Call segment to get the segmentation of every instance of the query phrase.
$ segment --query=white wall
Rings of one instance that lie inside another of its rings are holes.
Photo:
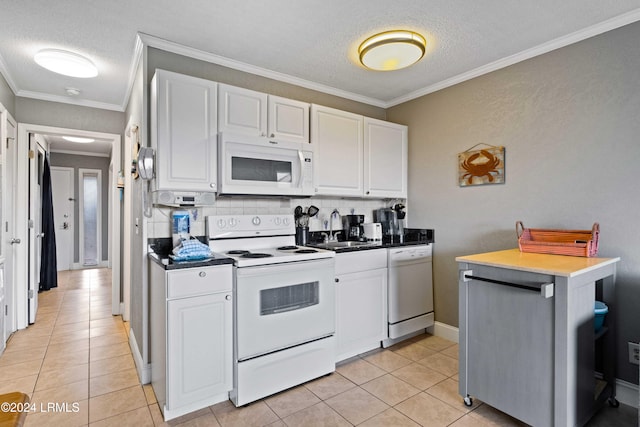
[[[416,220],[436,229],[434,260],[435,308],[437,321],[458,326],[458,301],[456,256],[517,247],[515,222],[521,219],[526,227],[588,229],[597,221],[601,226],[600,257],[619,256],[617,283],[618,349],[618,377],[634,384],[638,381],[638,367],[627,362],[626,342],[640,339],[640,187],[638,183],[640,168],[640,84],[638,78],[640,67],[640,23],[635,23],[389,109],[387,119],[409,125],[409,199],[412,209],[409,226]],[[460,188],[457,182],[457,154],[478,143],[506,146],[506,184]]]

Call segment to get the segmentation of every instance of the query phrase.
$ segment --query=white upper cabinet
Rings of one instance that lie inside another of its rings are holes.
[[[407,126],[365,117],[364,122],[364,197],[381,198],[407,198],[408,151],[408,130]]]
[[[213,192],[217,190],[217,83],[207,80],[157,69],[151,85],[151,143],[156,152],[156,165],[155,190],[173,190]]]
[[[329,195],[363,197],[363,116],[335,109],[313,104],[311,108],[311,143],[313,147],[315,162],[315,169],[316,195]]]
[[[309,143],[309,113],[310,105],[303,102],[270,95],[268,97],[268,136],[277,140]]]
[[[229,85],[219,84],[218,110],[219,112],[218,119],[219,131],[240,134],[246,134],[254,136],[267,136],[267,94],[262,93]]]
[[[309,142],[309,104],[303,102],[266,94],[255,91],[228,85],[220,84],[219,89],[218,108],[219,113],[218,120],[219,131],[253,136],[273,138],[280,141]]]

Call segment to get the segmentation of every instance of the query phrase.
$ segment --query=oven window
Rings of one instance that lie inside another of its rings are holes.
[[[319,304],[319,281],[305,283],[283,287],[260,290],[260,315],[266,315],[275,314],[290,311],[292,311]]]
[[[231,157],[232,180],[243,180],[267,182],[277,182],[292,183],[292,162],[273,160],[238,157]]]

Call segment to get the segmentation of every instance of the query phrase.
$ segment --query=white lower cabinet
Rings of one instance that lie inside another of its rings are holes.
[[[381,341],[387,338],[387,264],[386,249],[369,250],[343,253],[336,254],[336,322],[337,362],[380,347]]]
[[[166,421],[228,399],[232,384],[232,269],[230,265],[174,270],[167,270],[152,262],[150,288],[151,286],[150,316],[152,386]]]

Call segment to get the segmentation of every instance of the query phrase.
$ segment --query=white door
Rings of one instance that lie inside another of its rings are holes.
[[[29,263],[28,296],[28,320],[30,324],[35,323],[38,306],[38,293],[40,285],[40,271],[42,239],[41,229],[42,221],[42,181],[44,162],[46,153],[42,145],[38,142],[39,136],[30,133],[29,140],[29,148],[31,153],[38,153],[29,159],[29,186],[30,190],[29,199]]]
[[[73,265],[74,235],[74,182],[73,178],[74,174],[73,168],[63,167],[51,167],[51,175],[52,193],[54,212],[54,221],[56,236],[56,244],[57,266],[57,271],[71,270]]]
[[[16,201],[14,188],[15,182],[17,157],[16,152],[17,143],[16,134],[16,123],[7,115],[6,120],[3,115],[6,133],[3,137],[4,151],[3,155],[4,181],[2,191],[2,205],[3,213],[2,234],[3,238],[1,252],[4,259],[4,305],[0,314],[4,316],[4,334],[6,338],[17,329],[16,322],[15,283],[14,279],[15,263],[14,251],[16,246],[24,244],[16,237],[14,220]]]

